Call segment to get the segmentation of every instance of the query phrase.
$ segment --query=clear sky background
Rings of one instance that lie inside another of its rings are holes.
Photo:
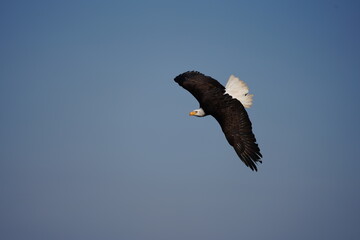
[[[296,239],[360,239],[360,106],[360,1],[186,1],[0,1],[0,238],[9,240],[28,239],[100,239],[105,240],[182,239]],[[253,124],[253,129],[264,157],[258,172],[253,172],[242,163],[228,144],[216,121],[212,117],[200,118],[189,117],[188,112],[198,107],[196,100],[173,81],[174,77],[187,70],[197,70],[225,84],[231,73],[247,82],[254,97],[254,105],[248,112]]]

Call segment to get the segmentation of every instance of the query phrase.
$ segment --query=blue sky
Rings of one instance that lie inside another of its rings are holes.
[[[0,9],[0,238],[5,239],[265,239],[359,239],[360,207],[359,143],[360,129],[360,80],[360,5],[357,1],[21,1],[1,1]],[[173,81],[174,77],[187,70],[197,70],[225,84],[231,73],[246,81],[254,95],[254,105],[248,112],[253,124],[253,129],[264,157],[257,173],[245,167],[228,144],[214,118],[191,118],[187,113],[199,106],[196,100]]]

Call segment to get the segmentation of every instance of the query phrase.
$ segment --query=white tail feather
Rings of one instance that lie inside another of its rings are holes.
[[[245,108],[250,108],[252,105],[252,101],[253,95],[251,94],[247,94],[249,93],[249,89],[245,82],[241,80],[233,75],[231,75],[226,85],[225,94],[227,93],[228,94],[234,98],[240,101]]]

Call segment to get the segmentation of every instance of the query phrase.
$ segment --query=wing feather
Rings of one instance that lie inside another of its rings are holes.
[[[194,71],[189,71],[184,73],[177,76],[174,80],[181,86],[185,89],[189,91],[198,101],[200,103],[200,107],[201,106],[207,103],[205,102],[212,101],[208,97],[212,95],[208,92],[211,92],[218,91],[225,92],[225,87],[222,85],[216,80],[210,77],[198,72]]]
[[[233,146],[236,152],[239,157],[245,164],[253,170],[257,171],[257,163],[262,162],[261,160],[262,156],[255,137],[252,130],[252,125],[247,113],[243,105],[236,99],[232,99],[229,101],[223,101],[223,105],[220,109],[216,110],[216,114],[212,114],[219,123],[224,133],[226,138],[231,146]],[[227,93],[224,97],[226,98]]]

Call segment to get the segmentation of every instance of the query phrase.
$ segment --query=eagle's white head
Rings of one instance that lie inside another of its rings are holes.
[[[203,109],[201,107],[200,109],[196,109],[189,113],[190,116],[204,117],[206,115]]]

